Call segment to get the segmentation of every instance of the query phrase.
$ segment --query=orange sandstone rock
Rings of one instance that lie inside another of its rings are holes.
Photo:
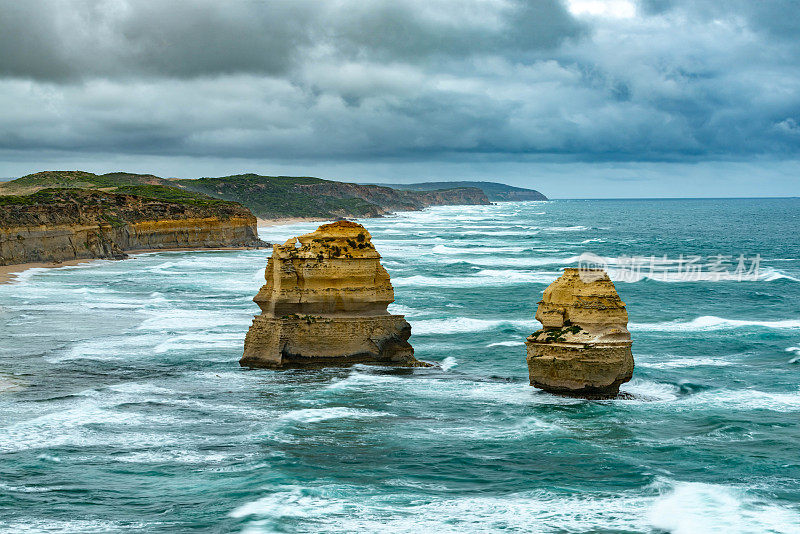
[[[545,289],[535,317],[542,323],[543,329],[529,336],[526,340],[530,385],[556,393],[592,397],[617,396],[621,384],[630,380],[634,367],[630,334],[627,329],[628,316],[626,308],[605,271],[598,269],[581,269],[567,268],[563,275]]]
[[[412,329],[403,316],[389,314],[386,307],[395,299],[387,270],[380,264],[380,255],[372,244],[369,232],[362,225],[348,221],[340,221],[321,226],[314,232],[294,238],[274,247],[265,272],[266,282],[254,299],[262,311],[254,320],[245,340],[244,356],[240,361],[241,365],[251,367],[284,367],[318,365],[348,365],[354,363],[385,363],[407,366],[427,365],[415,359],[413,349],[408,342]]]

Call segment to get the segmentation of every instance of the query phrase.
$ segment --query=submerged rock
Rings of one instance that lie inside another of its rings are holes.
[[[254,319],[245,341],[244,355],[240,362],[241,366],[274,368],[325,365],[347,365],[355,363],[384,363],[406,366],[427,366],[415,359],[413,347],[408,342],[412,328],[402,315],[390,315],[386,308],[395,298],[388,273],[380,262],[380,255],[372,244],[369,232],[362,225],[348,221],[339,221],[321,226],[314,232],[291,239],[282,245],[276,245],[266,267],[266,282],[254,299],[263,312]]]
[[[626,308],[608,275],[601,269],[583,269],[567,268],[563,275],[545,289],[535,317],[544,327],[527,338],[527,359],[531,385],[554,393],[590,397],[612,397],[618,394],[620,385],[630,380],[634,367],[630,335],[627,329],[628,316]]]

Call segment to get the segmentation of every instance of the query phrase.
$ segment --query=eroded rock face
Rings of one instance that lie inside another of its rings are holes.
[[[199,204],[171,202],[131,195],[79,189],[56,189],[40,191],[27,197],[0,197],[0,265],[96,258],[123,258],[127,251],[148,249],[258,247],[267,245],[258,238],[255,217],[243,206],[230,202],[218,202]]]
[[[347,220],[321,226],[314,232],[291,239],[282,245],[276,245],[266,267],[266,282],[254,299],[262,311],[254,320],[245,340],[244,356],[240,361],[241,365],[251,367],[283,367],[329,365],[348,365],[354,363],[388,363],[406,366],[427,365],[415,359],[413,349],[408,342],[412,329],[403,316],[388,314],[387,307],[395,298],[387,270],[380,264],[380,256],[372,244],[369,232],[361,225]]]
[[[591,397],[607,397],[617,395],[621,384],[630,380],[634,367],[630,335],[627,329],[628,316],[626,308],[605,271],[567,268],[563,275],[545,289],[535,317],[542,323],[543,329],[529,336],[526,341],[528,366],[531,385],[555,393]]]

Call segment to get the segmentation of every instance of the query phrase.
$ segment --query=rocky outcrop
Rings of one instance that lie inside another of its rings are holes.
[[[0,196],[0,266],[32,262],[58,262],[67,260],[99,258],[123,258],[126,251],[150,249],[252,247],[266,245],[257,237],[256,219],[248,210],[238,204],[219,201],[207,204],[169,202],[136,196],[77,189],[44,189],[32,195],[18,197]]]
[[[608,397],[617,395],[621,384],[630,380],[634,367],[630,335],[627,329],[628,316],[626,308],[608,275],[602,269],[583,269],[567,268],[563,275],[545,289],[535,317],[544,327],[527,338],[527,359],[531,385],[554,393],[590,397]]]
[[[244,355],[240,362],[242,366],[280,368],[284,367],[346,365],[357,363],[384,363],[405,366],[427,365],[415,359],[413,349],[409,343],[411,327],[402,315],[390,315],[386,308],[395,298],[387,270],[380,264],[380,255],[372,245],[370,233],[361,225],[347,220],[321,226],[314,232],[291,239],[282,245],[275,245],[265,271],[266,281],[254,299],[263,312],[255,317],[245,340]]]

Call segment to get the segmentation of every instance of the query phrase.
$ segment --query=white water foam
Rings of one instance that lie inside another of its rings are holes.
[[[441,498],[410,495],[413,504],[404,505],[389,496],[382,496],[362,487],[349,485],[289,486],[251,502],[240,505],[229,513],[231,518],[252,518],[243,531],[251,534],[291,530],[298,532],[381,532],[396,533],[427,532],[449,533],[502,531],[544,534],[599,531],[650,532],[656,529],[674,534],[797,534],[800,515],[797,510],[768,501],[736,487],[692,482],[662,481],[654,484],[661,495],[641,495],[623,491],[614,495],[600,494],[553,493],[542,490],[499,496],[471,496]]]
[[[474,287],[497,286],[520,284],[550,284],[562,273],[556,272],[536,272],[509,270],[482,270],[474,275],[460,276],[433,276],[417,275],[409,277],[399,277],[392,280],[394,287],[410,286],[425,287]]]
[[[744,328],[795,329],[800,328],[800,320],[794,319],[771,321],[758,321],[727,319],[714,316],[702,316],[690,321],[677,321],[653,323],[630,323],[628,327],[630,331],[651,331],[672,332],[695,331],[708,331]]]
[[[727,410],[735,409],[740,411],[751,410],[766,410],[785,413],[800,411],[800,391],[788,392],[770,392],[753,389],[727,389],[721,390],[704,391],[687,397],[682,402],[706,409],[711,406]]]
[[[330,407],[328,408],[312,408],[293,410],[281,416],[280,420],[304,423],[314,423],[333,419],[356,418],[366,418],[394,416],[390,413],[363,409],[357,409],[345,407]]]
[[[648,513],[649,522],[655,527],[671,534],[694,534],[699,533],[716,534],[755,534],[764,533],[797,534],[800,530],[800,513],[796,510],[759,500],[739,489],[727,486],[689,482],[675,483],[673,488],[654,503]]]
[[[203,310],[195,309],[169,309],[150,313],[152,317],[143,321],[137,328],[141,330],[158,331],[177,331],[207,329],[226,326],[248,327],[252,319],[251,315],[247,313],[238,313],[231,311]]]
[[[416,321],[412,321],[412,331],[414,335],[456,334],[477,332],[503,328],[514,328],[522,330],[529,330],[534,329],[534,321],[514,320],[496,320],[478,319],[463,317],[456,317],[445,319],[435,319]]]
[[[448,356],[441,362],[440,366],[443,371],[448,371],[454,367],[458,365],[456,358],[451,356]]]
[[[711,367],[723,367],[736,365],[734,362],[721,358],[715,358],[707,357],[701,358],[683,357],[679,357],[667,360],[648,362],[638,361],[642,359],[637,357],[636,365],[642,367],[657,369],[663,369],[684,368],[710,366]]]
[[[739,275],[732,272],[713,272],[705,270],[690,274],[671,271],[661,271],[657,270],[651,273],[646,269],[639,271],[624,268],[608,267],[607,271],[610,279],[615,282],[633,283],[648,280],[670,283],[711,282],[744,282],[753,281],[770,282],[783,279],[800,282],[800,279],[796,278],[770,267],[761,269],[753,275]]]
[[[793,364],[798,363],[800,360],[800,347],[794,346],[784,349],[788,352],[792,352],[796,355],[794,357],[790,359],[788,363]]]

